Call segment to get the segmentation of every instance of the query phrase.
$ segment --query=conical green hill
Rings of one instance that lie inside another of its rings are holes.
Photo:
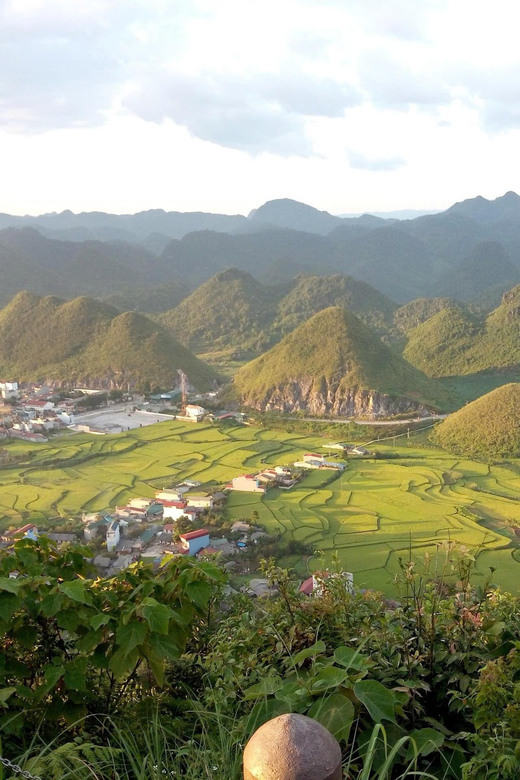
[[[263,341],[274,316],[277,302],[285,290],[283,287],[271,288],[263,285],[246,272],[235,268],[231,268],[219,273],[203,284],[174,309],[161,315],[160,321],[181,343],[197,352],[216,351],[230,348],[255,349],[257,341]]]
[[[344,399],[358,397],[366,391],[396,397],[406,397],[416,403],[433,405],[442,400],[444,391],[439,389],[435,383],[392,351],[365,325],[353,314],[339,307],[330,307],[313,316],[266,353],[240,369],[234,380],[237,393],[244,403],[255,408],[272,408],[275,398],[288,398],[283,407],[289,409],[294,398],[293,408],[322,408],[326,412],[345,408]],[[316,397],[323,399],[318,403]],[[360,406],[355,402],[356,409]]]
[[[102,387],[136,385],[146,382],[163,387],[170,387],[178,381],[177,370],[181,369],[186,373],[192,385],[201,390],[211,387],[217,376],[213,370],[175,340],[161,327],[143,315],[133,312],[120,313],[115,308],[87,297],[66,301],[53,297],[42,298],[22,291],[0,313],[0,371],[2,376],[24,381],[43,379],[67,383],[84,383]]]
[[[453,414],[436,427],[431,439],[444,448],[454,452],[487,460],[495,458],[520,456],[520,383],[510,383],[500,387],[474,401]]]

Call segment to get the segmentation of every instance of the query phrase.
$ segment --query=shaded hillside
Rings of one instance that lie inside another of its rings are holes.
[[[445,273],[437,283],[436,288],[439,295],[450,295],[459,300],[465,302],[472,301],[482,295],[482,291],[486,291],[487,295],[505,292],[520,281],[520,271],[508,257],[503,245],[495,241],[489,241],[478,244],[470,255],[457,267]]]
[[[176,279],[193,289],[230,266],[250,273],[263,283],[277,283],[300,271],[316,275],[347,274],[371,285],[400,304],[424,296],[449,295],[465,300],[490,301],[507,286],[517,283],[520,266],[520,198],[512,192],[494,201],[479,199],[456,204],[446,212],[405,220],[383,220],[370,214],[346,220],[289,199],[271,200],[246,217],[196,213],[186,214],[153,210],[133,215],[114,215],[97,212],[76,215],[69,211],[37,217],[16,217],[0,214],[0,271],[5,282],[3,303],[23,288],[37,293],[73,297],[82,294],[99,297],[137,287],[153,287]]]
[[[159,283],[169,278],[167,267],[156,257],[142,248],[131,244],[119,243],[114,244],[90,241],[76,242],[47,239],[31,228],[17,229],[10,228],[0,232],[0,271],[3,281],[0,302],[4,304],[23,288],[39,294],[56,294],[63,297],[74,297],[81,293],[96,296],[117,291],[131,284],[149,286]]]
[[[369,285],[349,276],[333,275],[331,276],[302,276],[297,279],[295,285],[279,304],[277,318],[273,328],[282,334],[286,334],[318,312],[332,306],[340,306],[355,314],[366,324],[371,326],[381,335],[389,335],[393,330],[393,316],[397,305],[393,301]]]
[[[122,311],[140,311],[148,313],[161,313],[176,307],[181,301],[189,295],[188,287],[177,281],[171,281],[152,288],[143,287],[124,289],[120,292],[107,296],[102,299],[105,303],[113,306]]]
[[[19,293],[0,313],[0,374],[22,381],[43,379],[102,387],[121,387],[141,385],[146,382],[166,388],[178,382],[177,369],[182,369],[188,376],[191,383],[199,389],[209,389],[216,377],[215,372],[178,343],[160,327],[144,316],[133,312],[120,314],[116,309],[98,301],[83,297],[66,302],[54,297],[39,298],[27,292]]]
[[[395,354],[366,326],[354,315],[338,307],[331,307],[315,315],[287,336],[276,346],[238,371],[234,379],[235,391],[244,405],[260,410],[273,409],[289,412],[302,410],[319,415],[328,414],[345,416],[360,415],[374,417],[424,409],[423,404],[434,404],[437,395],[442,396],[444,391],[439,392],[436,384]]]
[[[504,294],[501,305],[482,321],[460,308],[445,309],[418,327],[409,334],[409,341],[403,355],[408,361],[431,376],[448,376],[470,374],[490,369],[514,366],[520,363],[520,284],[512,290]]]
[[[481,332],[481,323],[475,316],[458,305],[443,309],[409,333],[409,341],[403,353],[405,359],[428,375],[434,377],[471,373],[480,369],[475,368],[471,354],[477,339]]]
[[[394,314],[394,323],[397,329],[403,333],[407,333],[416,327],[432,317],[440,311],[444,309],[456,306],[456,302],[450,297],[439,298],[418,298],[398,308]]]
[[[369,284],[400,303],[424,295],[427,290],[431,289],[432,269],[431,251],[424,242],[410,235],[399,226],[390,226],[373,230],[354,240],[349,239],[345,241],[340,232],[336,231],[334,261],[339,269]]]
[[[436,427],[432,435],[432,440],[446,449],[465,456],[476,457],[487,460],[497,458],[520,456],[520,384],[511,383],[494,390],[469,404],[450,416]]]
[[[188,234],[181,241],[171,241],[162,253],[161,258],[171,275],[184,281],[193,287],[197,287],[220,271],[233,267],[249,272],[262,282],[266,270],[272,275],[275,265],[280,261],[297,265],[300,271],[319,270],[320,273],[335,270],[333,263],[333,247],[326,237],[290,230],[267,229],[252,234],[238,235],[219,234],[209,231]]]
[[[277,304],[284,291],[283,287],[272,288],[262,285],[248,273],[235,268],[231,268],[217,274],[180,303],[175,309],[162,315],[159,320],[180,342],[197,352],[204,352],[230,348],[259,351],[268,347],[270,338],[269,331],[275,314]]]

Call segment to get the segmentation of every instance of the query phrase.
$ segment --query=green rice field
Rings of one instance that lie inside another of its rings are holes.
[[[398,459],[351,460],[342,474],[330,471],[312,471],[292,491],[270,490],[264,495],[231,492],[226,507],[232,519],[247,518],[255,509],[266,529],[310,544],[318,553],[307,562],[309,572],[330,564],[335,552],[345,570],[353,572],[356,585],[390,591],[400,556],[421,558],[426,552],[434,556],[443,540],[450,539],[478,551],[477,565],[483,583],[491,567],[496,567],[492,581],[511,592],[520,593],[520,556],[513,527],[520,526],[520,462],[497,466],[461,459],[429,446],[414,445],[413,438],[400,448],[387,448]],[[220,486],[241,473],[258,471],[264,465],[290,464],[308,450],[316,449],[331,440],[245,426],[221,428],[170,421],[120,434],[101,436],[66,433],[40,445],[15,441],[1,444],[7,453],[24,459],[22,464],[0,468],[0,530],[31,520],[47,530],[64,518],[123,504],[135,496],[153,497],[157,489],[188,478],[199,480],[206,488]],[[383,443],[377,449],[386,452]]]

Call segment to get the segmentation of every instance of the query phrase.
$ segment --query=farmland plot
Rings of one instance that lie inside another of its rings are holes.
[[[520,563],[513,529],[520,526],[520,472],[516,463],[493,466],[456,458],[439,450],[417,446],[411,439],[409,447],[387,449],[392,459],[350,460],[344,473],[312,470],[290,492],[272,488],[265,495],[232,492],[225,507],[231,519],[249,518],[255,510],[267,530],[281,534],[284,540],[296,539],[310,545],[316,552],[306,563],[310,572],[331,565],[334,555],[345,570],[352,571],[359,586],[377,588],[391,593],[400,558],[419,561],[426,553],[436,560],[446,540],[457,541],[478,552],[477,565],[483,583],[494,566],[493,579],[506,589],[520,593]],[[43,446],[14,441],[4,445],[10,454],[27,456],[24,465],[0,469],[0,530],[34,519],[41,528],[50,528],[63,517],[109,508],[138,496],[153,497],[157,489],[189,478],[202,482],[201,490],[220,488],[236,476],[278,464],[290,464],[306,451],[318,451],[329,440],[249,427],[226,427],[170,421],[102,438],[82,434],[57,436]]]

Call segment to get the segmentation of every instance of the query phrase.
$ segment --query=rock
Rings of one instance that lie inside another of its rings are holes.
[[[342,759],[340,746],[331,733],[315,720],[299,714],[285,714],[268,721],[255,732],[246,746],[243,759],[244,773],[244,780],[342,780]]]

